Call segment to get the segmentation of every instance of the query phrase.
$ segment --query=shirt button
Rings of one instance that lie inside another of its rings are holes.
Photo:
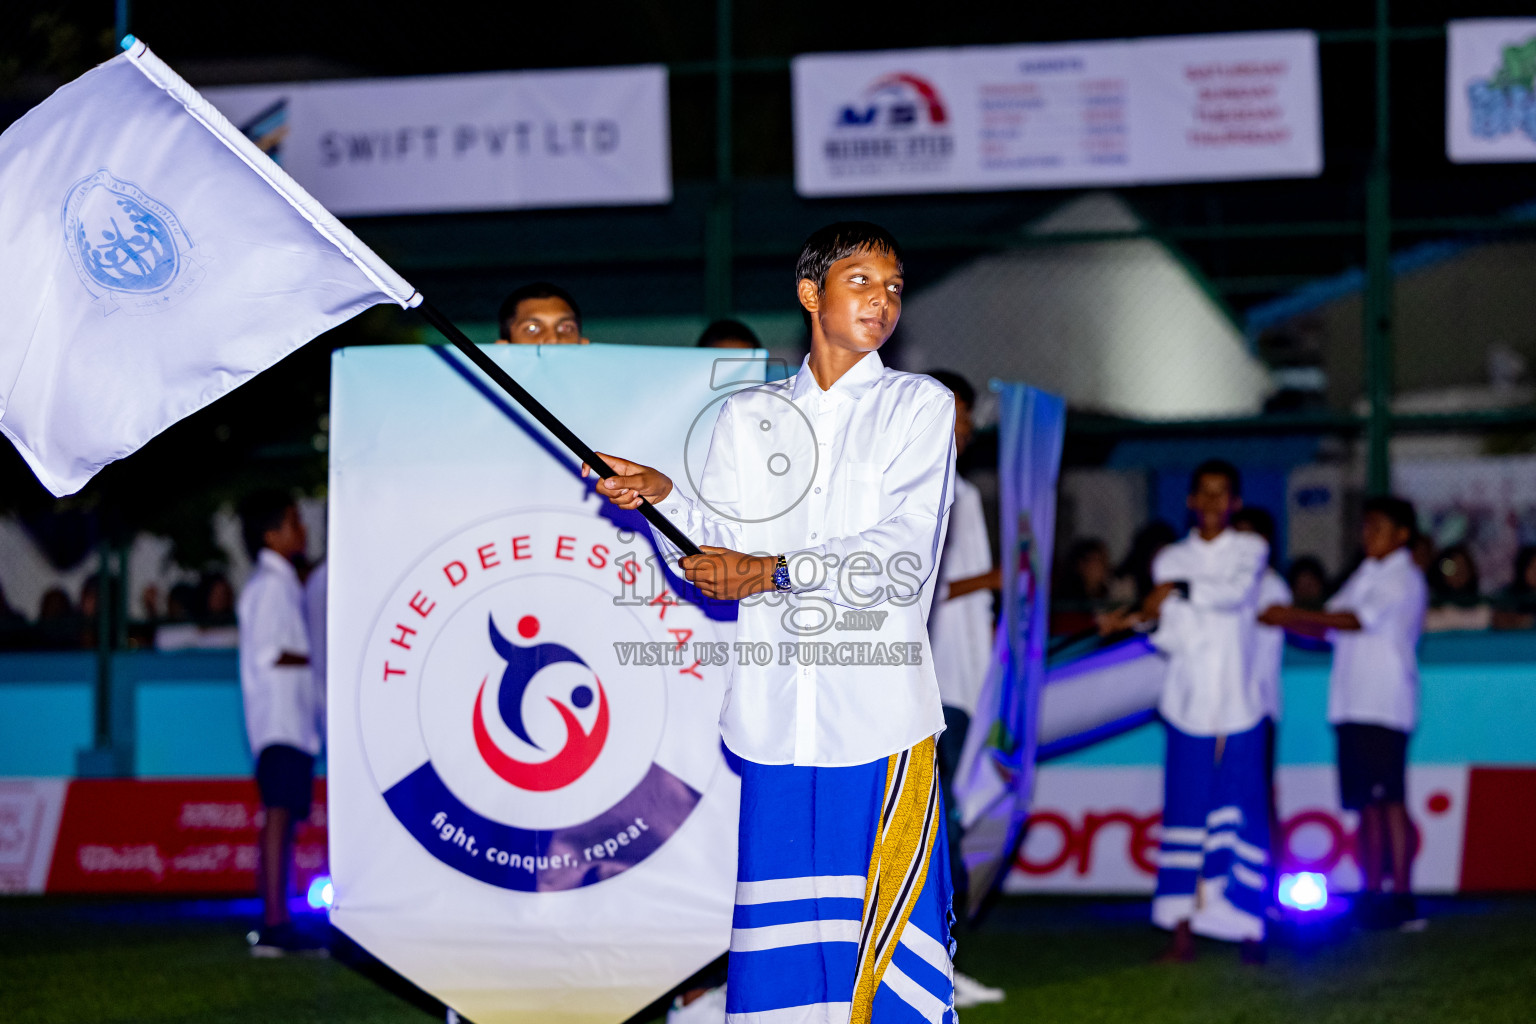
[[[821,493],[822,489],[822,488],[818,486],[814,489],[814,493],[819,494]]]
[[[812,540],[817,539],[818,535],[818,534],[814,532],[810,535]]]

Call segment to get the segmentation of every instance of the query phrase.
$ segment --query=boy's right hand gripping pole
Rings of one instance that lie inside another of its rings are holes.
[[[610,466],[461,331],[429,302],[424,300],[417,308],[421,315],[477,367],[506,392],[578,457],[603,478],[616,475]],[[643,498],[638,510],[656,529],[681,550],[685,556],[701,554],[700,549],[652,504]]]

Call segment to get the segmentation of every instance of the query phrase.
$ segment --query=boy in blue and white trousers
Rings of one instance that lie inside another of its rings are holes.
[[[681,569],[708,597],[739,600],[738,640],[774,650],[772,664],[735,663],[721,715],[723,741],[743,761],[738,883],[727,987],[727,1023],[940,1024],[954,1020],[949,922],[951,893],[934,738],[945,727],[926,628],[953,487],[955,402],[933,378],[886,369],[877,352],[896,326],[904,283],[899,245],[872,223],[848,222],[823,228],[807,239],[796,267],[797,293],[811,336],[810,354],[794,377],[736,393],[721,407],[695,501],[655,469],[603,455],[617,475],[600,481],[599,491],[626,509],[648,500],[704,546],[703,554],[681,559]],[[877,631],[850,637],[835,628],[850,611],[882,613]]]

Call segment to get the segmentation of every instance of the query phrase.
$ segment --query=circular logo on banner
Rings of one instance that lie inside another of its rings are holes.
[[[714,641],[713,625],[697,608],[679,602],[649,563],[646,539],[574,511],[534,510],[507,514],[467,527],[419,558],[381,609],[365,648],[359,702],[363,746],[376,782],[392,813],[421,845],[445,864],[489,884],[524,891],[564,890],[595,883],[637,865],[669,840],[696,806],[721,760],[716,726],[723,680],[704,646]]]

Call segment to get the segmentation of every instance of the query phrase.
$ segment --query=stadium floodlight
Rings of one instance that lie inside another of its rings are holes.
[[[316,910],[328,910],[333,906],[334,890],[330,875],[319,875],[312,880],[307,890],[306,899],[309,906]]]
[[[1327,879],[1323,874],[1315,872],[1300,872],[1295,874],[1286,874],[1281,876],[1278,888],[1278,899],[1282,905],[1294,910],[1307,912],[1324,910],[1328,903]]]

